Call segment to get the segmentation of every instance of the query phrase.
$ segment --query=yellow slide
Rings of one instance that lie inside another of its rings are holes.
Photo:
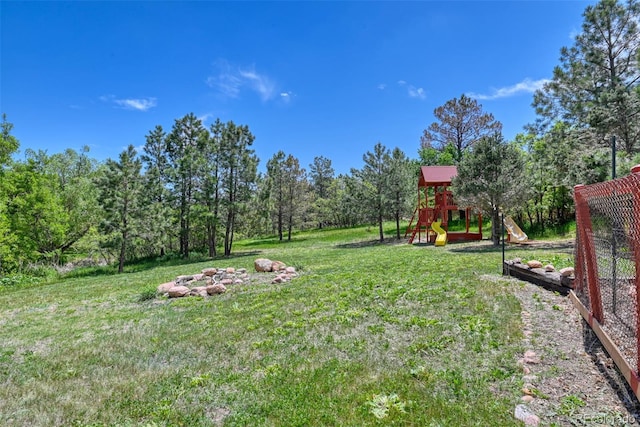
[[[508,231],[510,235],[510,241],[514,241],[520,243],[528,241],[528,236],[520,228],[510,216],[504,217],[504,224]]]
[[[435,246],[444,246],[447,242],[447,234],[445,230],[441,228],[440,224],[442,223],[439,221],[434,221],[431,225],[432,230],[436,232],[437,236],[435,242]]]

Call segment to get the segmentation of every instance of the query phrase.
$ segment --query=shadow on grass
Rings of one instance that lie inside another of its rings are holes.
[[[399,244],[406,243],[406,239],[399,239],[395,238],[386,238],[381,242],[379,239],[362,241],[340,244],[335,245],[334,248],[339,249],[353,249],[366,248],[376,246],[394,246]]]
[[[563,252],[572,253],[574,246],[573,241],[531,241],[530,242],[517,244],[513,243],[507,243],[505,246],[505,252],[517,251],[539,250],[555,250]],[[453,246],[457,244],[462,245],[459,247],[450,247],[448,251],[463,253],[494,253],[502,251],[502,244],[498,245],[493,245],[491,241],[483,241],[479,243],[469,244],[468,242],[448,243],[447,246]]]
[[[257,240],[249,243],[242,243],[241,246],[244,247],[267,246],[285,244],[289,244],[303,242],[307,240],[307,238],[294,237],[290,240],[283,239],[281,242],[277,237],[271,237],[263,239]]]
[[[219,256],[212,258],[201,256],[197,256],[187,259],[183,258],[176,254],[172,254],[161,257],[149,257],[125,263],[125,271],[121,274],[127,274],[136,273],[153,269],[159,267],[170,267],[195,264],[206,262],[215,262],[252,257],[261,254],[263,251],[255,250],[250,251],[244,251],[233,253],[229,256]],[[117,275],[117,264],[94,267],[85,267],[76,269],[62,276],[64,279],[71,278],[90,277],[106,275]]]

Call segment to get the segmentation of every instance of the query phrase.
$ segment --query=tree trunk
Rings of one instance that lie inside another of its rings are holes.
[[[498,209],[494,208],[492,212],[492,242],[494,246],[499,246],[500,242],[501,228],[500,214]]]
[[[128,234],[126,228],[125,228],[122,233],[122,240],[120,250],[119,258],[118,273],[122,273],[124,269],[124,264],[126,253],[126,245],[128,237]]]

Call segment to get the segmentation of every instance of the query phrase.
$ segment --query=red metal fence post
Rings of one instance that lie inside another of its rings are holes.
[[[584,251],[583,260],[586,265],[586,273],[587,285],[589,290],[590,310],[593,316],[600,324],[604,324],[603,308],[600,290],[598,284],[598,275],[597,260],[594,247],[591,216],[588,205],[582,192],[586,190],[585,185],[578,185],[574,187],[574,193],[576,212],[578,218],[577,227],[577,231],[580,235],[581,246]]]
[[[637,348],[636,373],[636,382],[637,380],[637,375],[640,371],[640,237],[636,227],[634,234],[633,232],[631,236],[632,242],[633,257],[635,265],[635,280],[636,302],[636,342]],[[633,192],[633,217],[640,220],[640,188],[636,188]],[[637,165],[631,169],[632,175],[640,180],[640,165]],[[637,390],[633,390],[637,395]]]

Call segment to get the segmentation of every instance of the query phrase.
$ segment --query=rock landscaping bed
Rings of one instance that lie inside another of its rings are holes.
[[[218,268],[214,267],[206,268],[195,274],[178,276],[175,280],[159,285],[157,289],[157,293],[170,298],[178,298],[192,296],[208,297],[226,292],[229,286],[246,284],[255,282],[262,283],[286,283],[298,276],[296,269],[280,261],[274,261],[260,257],[254,261],[255,274],[251,274],[244,268],[237,269],[233,267]]]
[[[543,262],[536,260],[532,260],[525,262],[520,258],[515,258],[512,260],[505,260],[503,267],[503,274],[510,276],[539,285],[549,290],[559,292],[564,295],[568,294],[569,290],[573,288],[574,274],[574,267],[566,267],[557,271],[553,265],[549,264],[543,266]]]

